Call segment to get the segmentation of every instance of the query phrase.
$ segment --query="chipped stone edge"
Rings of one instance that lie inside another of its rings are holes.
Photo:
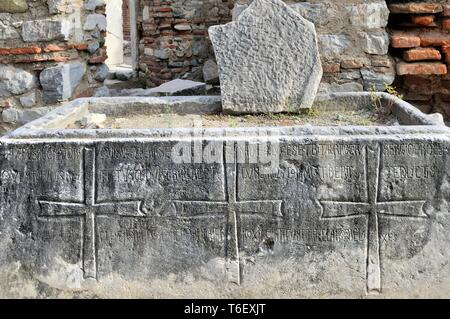
[[[297,109],[306,109],[311,108],[313,104],[320,85],[323,72],[322,64],[319,53],[316,57],[318,67],[314,69],[310,75],[310,79],[306,82],[307,84],[304,90],[304,95],[302,100]],[[227,29],[235,25],[240,25],[242,17],[252,14],[251,10],[256,4],[257,0],[255,0],[240,13],[237,19],[225,24],[212,26],[208,28],[208,33],[209,37],[214,44],[212,33],[226,30]],[[305,18],[297,11],[289,5],[283,2],[286,6],[286,9],[299,18],[305,25],[309,25],[310,29],[313,30],[316,49],[316,53],[320,52],[319,48],[318,37],[315,24]],[[229,114],[241,114],[247,112],[237,111],[234,109],[226,108],[224,105],[224,111]],[[219,72],[219,77],[222,81],[222,72]],[[216,55],[216,46],[213,44],[213,48]],[[316,76],[316,80],[314,81],[310,80],[312,79]],[[279,111],[275,111],[275,113],[279,113]]]
[[[350,92],[346,93],[335,93],[319,96],[316,100],[313,109],[324,110],[343,105],[355,109],[361,101],[370,101],[374,96],[381,99],[385,103],[392,103],[394,113],[403,125],[396,126],[318,126],[308,125],[284,127],[213,128],[137,129],[63,129],[62,127],[87,114],[90,110],[96,112],[110,110],[128,110],[132,108],[159,111],[164,110],[180,114],[195,113],[216,113],[221,111],[221,96],[187,96],[165,97],[124,97],[90,98],[77,99],[58,108],[48,114],[17,129],[1,138],[0,141],[19,139],[78,139],[149,138],[153,139],[168,138],[179,138],[183,136],[192,136],[199,133],[212,138],[236,137],[247,138],[254,136],[258,136],[263,132],[280,136],[339,136],[372,135],[377,136],[415,134],[431,135],[436,134],[450,134],[450,129],[444,123],[441,114],[425,114],[407,102],[386,93]]]

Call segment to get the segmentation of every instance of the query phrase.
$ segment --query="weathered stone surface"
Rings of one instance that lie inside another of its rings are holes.
[[[218,84],[219,82],[219,73],[217,64],[212,60],[209,60],[204,63],[202,71],[203,73],[203,78],[206,83],[211,84]]]
[[[163,84],[157,87],[145,90],[144,96],[154,96],[160,95],[164,96],[171,95],[187,95],[200,94],[204,94],[206,88],[206,84],[201,82],[197,82],[189,80],[176,79]],[[142,94],[138,94],[134,96],[138,96]]]
[[[48,113],[54,109],[47,107],[39,107],[37,108],[26,109],[10,108],[7,109],[2,112],[2,120],[7,123],[12,123],[25,124],[37,119]]]
[[[43,96],[45,103],[53,103],[65,100],[71,98],[74,91],[80,83],[83,76],[86,70],[86,65],[75,61],[75,63],[70,63],[48,68],[43,70],[40,75],[40,81],[43,88]]]
[[[341,56],[346,51],[351,49],[352,45],[352,41],[348,36],[344,35],[329,35],[320,35],[319,40],[320,54],[326,58],[336,58]]]
[[[22,27],[22,37],[25,42],[52,41],[50,40],[67,40],[70,34],[71,29],[71,25],[69,21],[63,20],[63,21],[46,19],[47,20],[37,20],[27,21],[23,22]]]
[[[300,14],[306,19],[313,23],[317,26],[323,25],[327,23],[329,19],[328,13],[328,9],[327,4],[323,3],[317,3],[302,2],[290,4],[290,7],[296,11]]]
[[[91,14],[87,16],[86,21],[83,27],[83,29],[87,31],[91,31],[97,28],[101,31],[106,31],[107,23],[106,16],[102,14]]]
[[[233,21],[237,20],[237,19],[241,14],[244,10],[248,8],[248,6],[247,4],[243,4],[235,3],[235,4],[232,11],[232,19]]]
[[[163,49],[157,49],[153,50],[153,55],[157,58],[162,60],[166,60],[168,59],[170,54],[169,50]]]
[[[374,87],[376,91],[386,91],[386,85],[390,85],[394,82],[395,78],[395,72],[393,69],[389,69],[384,72],[376,72],[375,70],[367,69],[362,69],[361,72],[364,82],[364,90],[372,90]]]
[[[3,23],[4,22],[0,21],[0,40],[3,40],[20,38],[20,35],[14,27]]]
[[[363,41],[363,48],[365,52],[369,54],[384,55],[388,53],[390,38],[389,40],[389,36],[386,32],[382,31],[384,32],[370,33],[364,33],[362,43]]]
[[[85,5],[85,7],[87,10],[94,11],[96,10],[96,8],[105,6],[105,0],[88,0]]]
[[[248,113],[296,111],[302,108],[311,107],[322,76],[322,69],[318,51],[316,35],[314,25],[303,18],[296,12],[279,0],[255,0],[241,15],[238,20],[221,26],[214,26],[209,29],[210,38],[213,44],[219,69],[224,112]]]
[[[300,3],[291,3],[287,4],[305,18],[316,25],[325,25],[328,21],[328,8],[326,4],[315,4],[307,2],[302,2]],[[232,11],[232,18],[234,22],[239,16],[248,6],[248,4],[242,4],[236,3]]]
[[[338,92],[362,92],[363,90],[363,85],[357,82],[350,82],[348,83],[340,84],[334,83],[328,84],[330,83],[321,83],[319,90],[320,94],[328,94]]]
[[[73,10],[70,6],[70,1],[68,0],[47,0],[49,11],[52,14],[65,13],[69,13]]]
[[[36,103],[36,92],[32,92],[28,94],[21,97],[20,98],[20,104],[24,107],[28,108],[34,106]]]
[[[17,13],[22,13],[27,11],[28,10],[28,6],[26,1],[24,0],[2,0],[0,3],[0,12]]]
[[[390,13],[385,1],[373,2],[375,3],[352,5],[347,8],[349,12],[350,16],[350,23],[355,26],[360,27],[367,29],[382,28],[386,27],[388,23],[389,13]]]
[[[36,77],[32,74],[26,71],[21,69],[15,68],[11,66],[0,65],[0,97],[7,97],[7,96],[23,94],[36,86]]]
[[[115,74],[115,78],[121,81],[127,81],[133,78],[136,74],[136,72],[130,68],[116,67],[114,70]]]
[[[448,128],[441,127],[407,103],[380,95],[381,102],[392,103],[401,127],[311,127],[210,130],[66,131],[62,129],[50,133],[42,127],[62,127],[86,113],[88,101],[71,103],[0,141],[0,215],[2,219],[0,226],[0,295],[18,297],[160,297],[239,297],[243,298],[328,297],[449,297],[450,251],[447,246],[450,236],[450,137]],[[190,105],[185,98],[168,99],[160,98],[111,98],[90,100],[89,110],[96,113],[100,110],[145,111],[170,107],[185,111]],[[272,172],[264,170],[271,161],[240,159],[239,154],[251,154],[262,145],[261,137],[278,145],[278,163]],[[372,95],[359,93],[351,95],[334,95],[331,99],[346,108],[353,104],[366,107]],[[186,150],[183,164],[173,158],[184,146]],[[196,133],[201,133],[202,144],[192,143]],[[218,151],[214,161],[207,157],[208,151]],[[202,160],[195,161],[189,154],[198,154],[198,146]]]
[[[101,64],[97,69],[95,75],[95,79],[102,82],[108,77],[109,71],[109,67],[105,64]]]

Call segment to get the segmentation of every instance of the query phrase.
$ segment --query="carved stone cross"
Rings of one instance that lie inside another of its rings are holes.
[[[392,201],[386,202],[379,202],[379,183],[381,155],[380,147],[373,148],[367,145],[366,150],[366,170],[367,202],[346,202],[321,200],[322,212],[321,219],[337,219],[357,217],[364,215],[368,216],[367,243],[366,278],[367,281],[366,286],[368,293],[376,292],[381,293],[381,276],[379,239],[380,239],[378,218],[380,214],[394,217],[407,218],[427,218],[428,216],[424,213],[423,208],[425,201],[419,200]]]
[[[227,217],[227,224],[228,230],[226,256],[227,260],[234,262],[235,267],[234,272],[236,275],[235,283],[240,284],[241,280],[239,256],[239,242],[238,225],[240,216],[247,215],[253,216],[260,215],[271,216],[275,218],[279,218],[283,217],[282,212],[282,200],[246,200],[242,201],[238,200],[238,192],[237,187],[238,183],[237,176],[237,171],[236,152],[234,158],[234,163],[224,163],[225,167],[225,174],[224,178],[225,184],[225,201],[182,201],[178,200],[174,202],[177,208],[177,213],[179,216],[190,217],[196,216],[201,217],[197,212],[202,212],[206,216],[214,215],[218,213],[223,214]],[[231,150],[226,146],[223,153]],[[230,158],[228,155],[226,158]]]
[[[96,167],[95,150],[91,149],[85,149],[83,156],[84,187],[83,202],[46,201],[38,198],[38,203],[40,207],[39,218],[65,218],[69,217],[78,218],[82,217],[82,254],[81,254],[84,277],[86,279],[90,278],[97,279],[97,224],[97,217],[112,216],[135,217],[142,217],[146,215],[141,211],[142,201],[123,201],[97,202],[96,194]]]

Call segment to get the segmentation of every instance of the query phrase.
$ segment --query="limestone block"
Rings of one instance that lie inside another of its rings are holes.
[[[322,76],[322,68],[318,52],[317,39],[314,25],[281,1],[277,0],[256,0],[242,13],[238,20],[224,25],[209,27],[210,38],[213,44],[219,69],[224,111],[239,113],[283,112],[288,111],[297,111],[302,108],[310,108],[313,102]]]
[[[75,63],[63,64],[55,67],[51,67],[43,70],[40,75],[40,81],[43,88],[43,97],[45,103],[53,103],[63,101],[72,97],[73,92],[79,85],[86,70],[86,65],[75,61]]]

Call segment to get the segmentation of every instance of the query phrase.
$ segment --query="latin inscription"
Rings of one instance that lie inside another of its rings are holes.
[[[330,156],[334,157],[347,156],[362,156],[364,153],[364,145],[360,144],[283,144],[280,148],[280,155],[287,157],[317,157]]]
[[[295,180],[300,182],[313,181],[318,180],[322,182],[329,181],[342,181],[340,180],[349,181],[359,179],[361,175],[355,166],[327,166],[307,165],[303,165],[300,167],[294,167],[296,166],[279,168],[276,173],[270,174],[261,171],[260,167],[256,166],[248,167],[241,167],[239,171],[239,175],[242,179],[247,180]]]
[[[108,183],[114,181],[120,183],[138,183],[150,181],[159,182],[159,183],[166,182],[193,181],[204,181],[219,180],[221,176],[221,173],[217,167],[211,166],[192,167],[184,166],[178,166],[171,168],[163,168],[156,166],[147,167],[141,164],[123,164],[118,168],[113,170],[109,169],[103,169],[99,170],[99,179],[101,183]]]

